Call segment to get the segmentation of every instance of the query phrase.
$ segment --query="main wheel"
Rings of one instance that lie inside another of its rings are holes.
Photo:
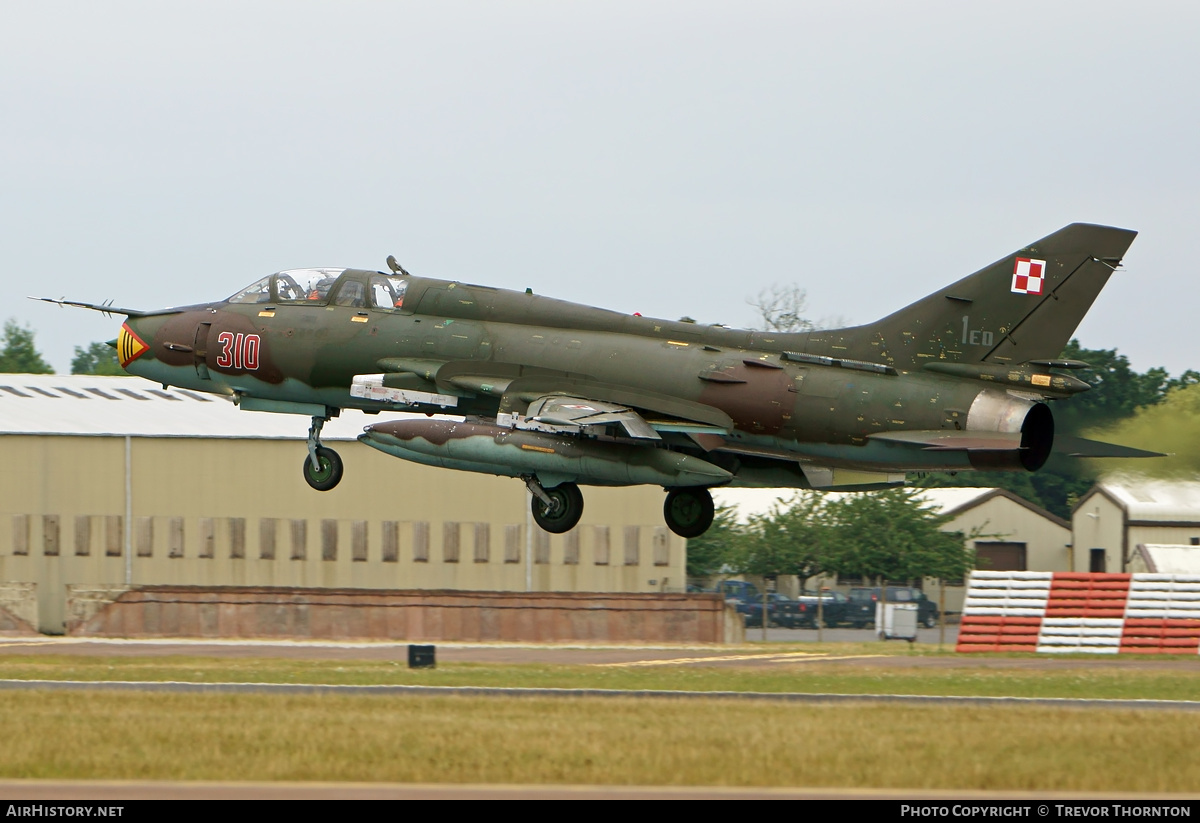
[[[676,534],[685,538],[697,538],[709,529],[714,519],[715,506],[710,492],[704,488],[677,488],[668,492],[664,505],[664,518],[669,529]]]
[[[568,482],[544,491],[554,504],[550,508],[535,494],[532,499],[531,505],[532,516],[539,527],[548,532],[556,534],[568,532],[577,525],[582,515],[584,502],[582,493],[575,483]]]
[[[304,460],[303,469],[304,480],[313,488],[320,491],[328,491],[338,485],[343,475],[343,464],[341,458],[334,450],[324,447],[318,447],[316,451],[319,468],[314,469],[311,458],[307,455]]]

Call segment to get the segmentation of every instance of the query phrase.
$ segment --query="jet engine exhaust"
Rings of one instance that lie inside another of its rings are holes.
[[[1037,471],[1045,464],[1053,448],[1055,430],[1052,412],[1047,405],[988,389],[978,395],[969,412],[967,423],[967,429],[1021,433],[1020,449],[1003,451],[970,451],[970,464],[978,470],[1018,470]]]

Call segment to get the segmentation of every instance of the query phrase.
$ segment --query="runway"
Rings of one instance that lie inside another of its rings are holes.
[[[828,642],[870,644],[853,654],[832,654],[807,641],[817,633],[775,629],[770,632],[805,639],[790,643],[774,642],[765,646],[753,641],[735,646],[656,644],[643,645],[621,644],[542,643],[536,644],[435,642],[438,663],[592,665],[641,667],[648,666],[784,667],[835,664],[870,669],[1012,669],[1045,671],[1151,669],[1194,671],[1200,677],[1200,656],[1092,655],[1031,655],[1018,657],[956,654],[912,654],[906,643],[876,641],[871,630],[838,629],[826,633]],[[45,655],[148,658],[181,656],[228,658],[276,658],[302,660],[350,660],[406,662],[409,642],[175,638],[141,639],[50,637],[0,637],[0,663],[6,655]]]
[[[884,694],[846,694],[767,692],[483,687],[468,686],[363,685],[120,681],[0,680],[0,690],[42,690],[57,691],[220,694],[253,694],[396,697],[478,697],[503,698],[714,700],[824,704],[873,704],[884,703],[904,706],[1041,707],[1114,710],[1155,710],[1200,711],[1200,701],[906,695]]]

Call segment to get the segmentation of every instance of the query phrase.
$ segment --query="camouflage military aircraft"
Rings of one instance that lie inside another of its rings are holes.
[[[876,322],[858,327],[790,334],[729,329],[629,315],[525,293],[409,275],[389,256],[389,272],[333,268],[282,271],[262,278],[224,301],[148,312],[72,301],[50,301],[128,316],[114,344],[125,371],[162,384],[227,395],[243,409],[311,416],[304,476],[313,489],[331,490],[342,478],[342,460],[319,440],[323,423],[344,409],[424,412],[428,415],[368,425],[358,440],[385,453],[427,465],[522,478],[531,492],[532,515],[543,529],[559,534],[576,526],[584,507],[579,485],[658,485],[666,488],[666,525],[685,538],[701,535],[713,521],[712,486],[864,490],[904,484],[907,472],[1040,469],[1054,448],[1080,456],[1148,456],[1147,452],[1056,435],[1050,404],[1090,388],[1069,372],[1087,365],[1059,358],[1071,335],[1134,239],[1135,231],[1074,223]]]

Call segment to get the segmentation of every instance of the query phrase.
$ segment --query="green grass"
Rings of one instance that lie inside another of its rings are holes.
[[[1200,726],[1191,712],[1100,712],[1068,709],[859,706],[768,704],[718,700],[524,699],[52,693],[0,691],[0,775],[6,778],[523,783],[846,787],[1123,792],[1193,792],[1200,783]]]
[[[1152,668],[1138,667],[1139,660],[1084,660],[1082,664],[1033,669],[1004,667],[995,659],[944,655],[944,666],[924,667],[855,665],[852,661],[820,660],[744,660],[734,664],[680,664],[648,666],[440,663],[436,669],[408,669],[405,661],[335,660],[300,660],[281,658],[134,657],[7,655],[0,657],[0,679],[168,681],[330,684],[398,684],[548,688],[579,688],[877,694],[1055,697],[1129,699],[1200,700],[1200,674],[1190,660],[1164,661]],[[678,658],[694,658],[695,651],[680,650]],[[751,654],[772,651],[756,648]]]
[[[1200,783],[1200,725],[1194,712],[1159,710],[1138,712],[1007,706],[974,707],[763,703],[715,699],[675,700],[189,694],[56,692],[0,690],[0,777],[58,779],[428,782],[768,786],[1123,792],[1193,792]],[[404,660],[304,660],[279,657],[0,655],[0,679],[445,685],[825,693],[1122,698],[1200,700],[1200,675],[1194,659],[1073,659],[1023,656],[959,656],[930,647],[912,649],[878,644],[806,644],[802,650],[859,660],[784,657],[799,651],[795,645],[719,649],[721,657],[749,657],[735,662],[652,665],[587,665],[440,663],[435,670],[409,670]],[[861,657],[883,652],[896,657],[863,665]],[[698,658],[696,650],[682,648],[670,658]]]

